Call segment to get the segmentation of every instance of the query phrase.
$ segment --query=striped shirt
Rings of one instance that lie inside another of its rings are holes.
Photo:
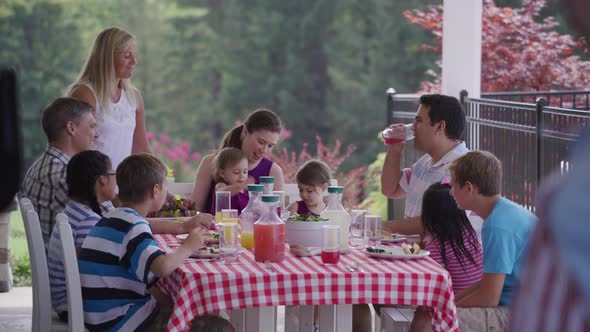
[[[49,279],[51,291],[51,299],[54,310],[59,313],[68,310],[67,305],[67,298],[63,257],[60,243],[62,238],[56,226],[51,235],[48,251],[48,261]],[[77,249],[81,248],[83,242],[87,235],[95,224],[100,220],[100,216],[93,211],[92,209],[85,205],[74,201],[70,201],[63,212],[67,215],[69,223],[72,229],[74,244]]]
[[[422,207],[422,200],[423,194],[430,185],[448,179],[447,170],[447,164],[470,151],[466,147],[465,143],[462,142],[448,152],[437,162],[433,164],[431,155],[425,154],[410,168],[403,169],[401,178],[399,184],[406,193],[405,198],[405,218],[410,218],[420,216]]]
[[[522,275],[522,283],[518,286],[512,309],[510,331],[562,331],[567,332],[590,331],[590,317],[588,304],[585,300],[581,288],[574,278],[568,266],[560,255],[560,251],[556,244],[555,240],[546,224],[539,222],[530,243],[529,252]]]
[[[55,147],[47,146],[45,151],[31,166],[26,173],[20,191],[20,197],[25,197],[30,199],[36,212],[38,213],[44,243],[47,250],[51,234],[55,224],[55,216],[64,209],[69,199],[67,195],[66,172],[67,165],[71,157]]]
[[[475,260],[475,264],[466,256],[461,256],[462,267],[458,258],[455,254],[449,242],[444,245],[445,250],[446,264],[442,257],[440,243],[439,239],[433,238],[426,244],[425,249],[430,251],[430,256],[447,270],[451,276],[454,292],[456,293],[468,287],[472,284],[480,280],[482,276],[483,250],[481,245],[477,238],[474,238],[469,232],[464,231],[463,242],[467,250]]]
[[[80,277],[81,281],[85,324],[89,331],[134,331],[143,330],[157,314],[158,309],[156,301],[151,295],[148,290],[158,279],[150,270],[151,265],[155,258],[163,254],[153,238],[150,226],[144,218],[132,209],[126,208],[117,208],[104,216],[89,233],[82,246],[79,257]]]

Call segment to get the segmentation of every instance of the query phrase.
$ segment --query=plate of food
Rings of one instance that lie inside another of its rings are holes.
[[[208,247],[203,247],[189,256],[192,258],[215,258],[219,256],[220,254],[220,249],[217,247],[212,247],[206,246]]]
[[[387,259],[416,259],[423,258],[429,256],[430,252],[425,250],[421,249],[419,245],[415,244],[412,247],[404,243],[402,246],[398,246],[388,247],[384,246],[370,247],[365,248],[363,252],[369,257]]]
[[[219,243],[219,235],[220,234],[216,233],[209,232],[204,235],[205,238],[204,241],[207,244],[212,244]],[[188,234],[184,233],[186,234],[180,234],[176,235],[176,238],[183,241],[188,237]]]

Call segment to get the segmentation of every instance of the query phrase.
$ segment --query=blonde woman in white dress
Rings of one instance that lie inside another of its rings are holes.
[[[109,156],[115,168],[123,159],[132,154],[144,152],[150,153],[146,134],[144,105],[142,97],[138,90],[133,86],[130,80],[137,62],[136,43],[134,36],[120,28],[110,28],[99,33],[81,71],[77,80],[67,90],[68,95],[85,101],[94,107],[99,137],[93,148]]]

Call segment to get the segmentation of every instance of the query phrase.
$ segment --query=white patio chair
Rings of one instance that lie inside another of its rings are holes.
[[[65,275],[67,292],[68,310],[68,323],[70,332],[85,331],[82,301],[80,278],[78,263],[71,227],[68,222],[68,218],[63,212],[56,215],[57,228],[60,236],[60,244],[63,260]]]
[[[61,322],[51,306],[51,302],[49,280],[46,254],[40,226],[38,214],[34,210],[30,200],[23,198],[20,202],[20,206],[23,219],[29,252],[33,285],[33,309],[32,332],[53,331],[68,331],[67,327],[67,323]]]

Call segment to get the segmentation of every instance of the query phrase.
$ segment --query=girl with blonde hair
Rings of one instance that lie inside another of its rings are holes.
[[[132,84],[130,80],[137,62],[135,37],[126,31],[113,27],[99,33],[80,73],[78,78],[67,90],[67,95],[85,101],[94,107],[99,137],[93,148],[102,152],[109,156],[115,168],[127,156],[142,152],[150,152],[146,135],[144,106],[141,94]]]

